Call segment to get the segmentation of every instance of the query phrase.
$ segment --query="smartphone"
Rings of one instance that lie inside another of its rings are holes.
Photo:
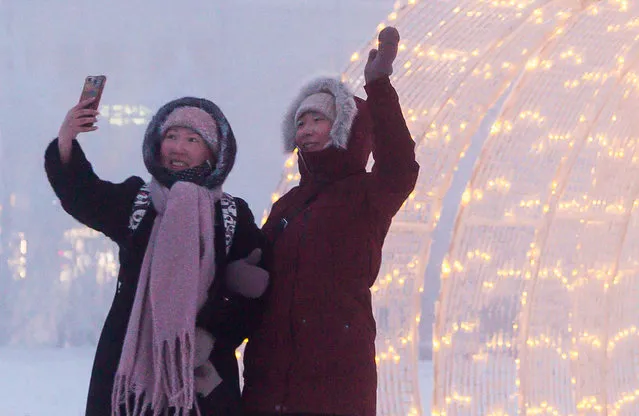
[[[95,98],[95,100],[86,107],[97,111],[102,94],[106,81],[106,76],[102,75],[92,76],[86,76],[79,102],[85,100],[89,98]],[[93,123],[88,123],[82,126],[85,127],[90,127]]]

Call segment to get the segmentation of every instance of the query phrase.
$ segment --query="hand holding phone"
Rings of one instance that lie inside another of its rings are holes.
[[[106,76],[88,76],[85,81],[79,103],[77,104],[68,111],[58,133],[58,147],[60,154],[61,161],[66,164],[70,161],[72,150],[72,141],[76,138],[79,133],[94,131],[99,128],[93,124],[97,121],[98,109],[97,111],[106,80]]]

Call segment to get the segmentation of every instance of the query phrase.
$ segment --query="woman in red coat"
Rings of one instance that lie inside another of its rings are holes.
[[[285,147],[289,152],[298,147],[301,182],[275,204],[263,230],[273,248],[267,259],[272,282],[261,327],[249,341],[245,353],[243,404],[247,414],[312,414],[374,416],[376,412],[375,322],[373,317],[370,290],[379,272],[383,243],[392,219],[415,186],[419,167],[415,160],[414,144],[403,117],[397,95],[389,80],[400,37],[394,28],[386,28],[380,35],[380,49],[371,51],[365,70],[367,101],[357,98],[338,80],[322,78],[308,84],[294,102],[284,122]],[[365,170],[371,150],[375,160],[371,173]]]

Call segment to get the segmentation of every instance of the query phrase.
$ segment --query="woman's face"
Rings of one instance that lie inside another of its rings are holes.
[[[295,140],[297,147],[304,152],[314,152],[322,150],[328,147],[331,142],[330,133],[332,126],[332,122],[319,112],[310,111],[305,113],[298,119]]]
[[[197,133],[189,128],[181,127],[172,127],[166,131],[161,144],[161,165],[169,170],[178,171],[198,166],[213,158],[213,153],[203,138]]]

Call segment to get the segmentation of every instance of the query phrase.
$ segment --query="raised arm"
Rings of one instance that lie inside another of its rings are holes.
[[[97,120],[98,111],[86,107],[96,100],[94,98],[90,98],[80,102],[68,111],[59,130],[57,146],[59,151],[59,156],[62,164],[68,164],[72,157],[72,153],[73,141],[77,138],[78,134],[97,130],[98,128],[95,124]]]
[[[419,166],[415,158],[415,144],[407,127],[401,109],[398,96],[390,81],[389,77],[392,72],[392,63],[397,53],[399,39],[399,35],[394,28],[388,27],[379,34],[379,51],[372,49],[365,70],[367,99],[366,103],[372,119],[374,140],[373,151],[374,163],[369,197],[374,209],[389,220],[400,208],[415,186],[419,170]]]
[[[97,111],[83,108],[91,101],[87,100],[72,108],[67,115],[60,129],[59,138],[52,141],[45,152],[45,170],[50,183],[59,199],[64,210],[82,223],[106,235],[118,243],[128,236],[128,223],[134,199],[144,180],[138,177],[132,177],[120,184],[114,184],[100,179],[94,172],[76,139],[79,133],[97,130],[97,126],[87,126],[86,123],[95,123]]]

